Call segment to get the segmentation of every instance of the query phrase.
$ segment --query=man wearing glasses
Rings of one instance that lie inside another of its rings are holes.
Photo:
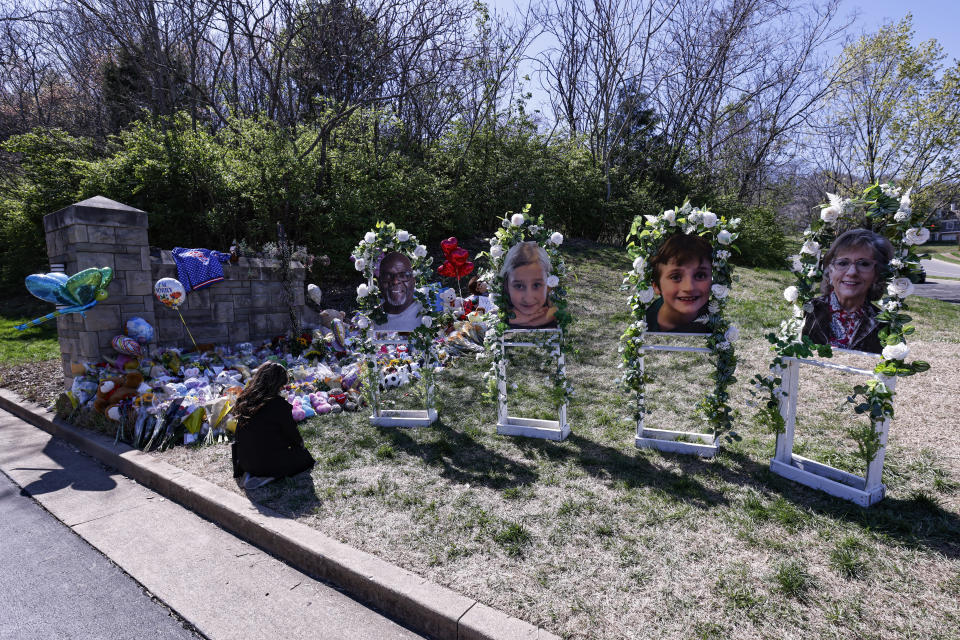
[[[375,326],[375,330],[384,331],[411,332],[419,325],[422,307],[414,298],[415,280],[410,259],[398,252],[390,252],[385,255],[381,262],[378,277],[378,285],[382,293],[383,308],[387,315],[387,320],[384,324]]]

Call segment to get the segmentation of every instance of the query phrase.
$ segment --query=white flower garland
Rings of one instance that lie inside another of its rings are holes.
[[[620,349],[624,373],[621,379],[622,384],[636,393],[635,418],[638,422],[646,412],[645,387],[650,378],[640,367],[647,332],[646,313],[656,297],[653,287],[653,269],[650,262],[665,241],[675,233],[697,234],[713,244],[711,295],[707,305],[707,327],[711,330],[705,336],[715,366],[713,391],[707,394],[698,405],[710,422],[715,437],[724,433],[728,440],[740,438],[731,429],[733,413],[729,403],[728,387],[733,381],[737,360],[733,344],[739,337],[739,329],[726,320],[724,310],[729,297],[733,267],[729,262],[740,219],[728,220],[709,211],[695,208],[687,200],[679,210],[666,210],[658,216],[636,217],[628,237],[634,239],[627,247],[634,266],[624,277],[623,286],[633,292],[630,299],[633,321],[621,337]]]
[[[907,376],[930,369],[925,361],[904,362],[910,352],[905,338],[912,333],[905,299],[913,293],[914,287],[908,276],[911,270],[918,268],[920,256],[914,248],[929,239],[929,230],[921,226],[923,221],[912,210],[909,190],[901,195],[901,189],[890,183],[869,186],[859,199],[847,199],[828,193],[828,202],[804,233],[804,242],[798,255],[791,256],[789,268],[796,276],[796,283],[786,288],[782,294],[791,307],[791,317],[783,322],[778,333],[767,335],[777,355],[770,364],[770,375],[756,375],[753,380],[756,391],[768,395],[768,400],[760,412],[778,434],[785,427],[779,412],[779,399],[786,393],[781,389],[783,357],[808,357],[815,353],[821,357],[832,357],[831,345],[818,345],[802,334],[805,314],[812,309],[811,301],[821,295],[820,289],[824,268],[820,258],[836,237],[835,223],[858,211],[865,211],[866,218],[892,243],[893,256],[886,268],[887,291],[881,300],[877,319],[881,325],[879,337],[884,347],[874,371],[885,376]],[[848,401],[855,405],[856,413],[870,416],[871,428],[851,430],[850,435],[857,441],[861,456],[869,465],[880,448],[873,424],[893,415],[892,393],[882,381],[874,380],[865,385],[857,385]],[[864,396],[864,402],[856,403],[857,395]]]
[[[546,251],[551,261],[552,271],[547,277],[546,284],[550,289],[549,303],[558,308],[555,315],[559,332],[538,337],[534,334],[524,336],[524,340],[533,341],[539,340],[545,350],[556,356],[562,353],[567,329],[572,319],[567,309],[567,281],[569,274],[559,250],[564,238],[561,233],[549,230],[545,227],[542,216],[535,219],[529,213],[531,205],[527,204],[520,213],[507,212],[501,223],[501,227],[490,241],[490,250],[479,255],[487,257],[490,267],[481,275],[481,279],[488,282],[493,303],[499,308],[485,336],[485,350],[493,359],[490,371],[485,374],[490,395],[497,393],[496,378],[499,361],[506,357],[502,344],[502,337],[509,328],[509,309],[506,279],[500,273],[506,255],[513,246],[521,242],[534,240]],[[554,406],[560,407],[572,397],[573,389],[567,378],[565,370],[558,363],[549,376],[552,384],[551,396]]]
[[[376,367],[370,366],[377,356],[372,334],[374,325],[385,323],[387,319],[379,289],[375,282],[381,259],[386,253],[395,252],[403,254],[410,260],[415,279],[414,297],[422,308],[421,323],[410,335],[409,342],[424,358],[421,374],[427,389],[431,388],[434,370],[439,363],[436,345],[436,339],[443,323],[435,321],[441,315],[436,310],[437,295],[435,290],[427,285],[432,262],[424,245],[419,244],[416,237],[405,230],[397,229],[394,223],[385,223],[381,221],[376,224],[375,230],[367,232],[362,240],[352,252],[354,267],[364,275],[366,281],[357,287],[358,314],[354,318],[354,324],[360,332],[357,350],[364,354],[368,364],[366,381],[368,385],[377,385],[380,381],[375,379]],[[427,409],[434,408],[432,395],[427,394]]]

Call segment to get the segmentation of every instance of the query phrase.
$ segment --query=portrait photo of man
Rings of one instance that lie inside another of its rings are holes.
[[[414,297],[415,279],[410,259],[404,254],[397,252],[389,252],[382,259],[377,280],[382,298],[382,307],[387,315],[387,322],[373,327],[378,331],[411,332],[421,324],[422,307]]]

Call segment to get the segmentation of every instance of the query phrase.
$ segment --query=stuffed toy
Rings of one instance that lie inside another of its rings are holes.
[[[110,406],[119,404],[124,399],[139,395],[149,390],[148,386],[145,391],[139,391],[144,382],[143,376],[138,370],[116,378],[109,378],[100,382],[94,402],[94,409],[103,415]]]
[[[342,323],[346,318],[346,313],[335,309],[325,309],[319,313],[319,317],[322,327],[331,328],[334,320],[339,319]]]

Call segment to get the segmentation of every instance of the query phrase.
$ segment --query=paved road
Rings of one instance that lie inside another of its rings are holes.
[[[193,640],[202,637],[188,629],[164,606],[145,593],[141,586],[30,498],[4,474],[0,473],[0,614],[0,640],[46,640],[54,638],[153,638],[165,640]]]
[[[932,258],[922,260],[921,264],[924,268],[929,276],[943,276],[960,278],[960,264],[957,264]]]
[[[954,303],[960,303],[960,280],[951,280],[944,277],[960,278],[960,265],[934,259],[925,259],[921,263],[927,273],[927,283],[915,285],[915,294],[924,297],[932,298]]]

